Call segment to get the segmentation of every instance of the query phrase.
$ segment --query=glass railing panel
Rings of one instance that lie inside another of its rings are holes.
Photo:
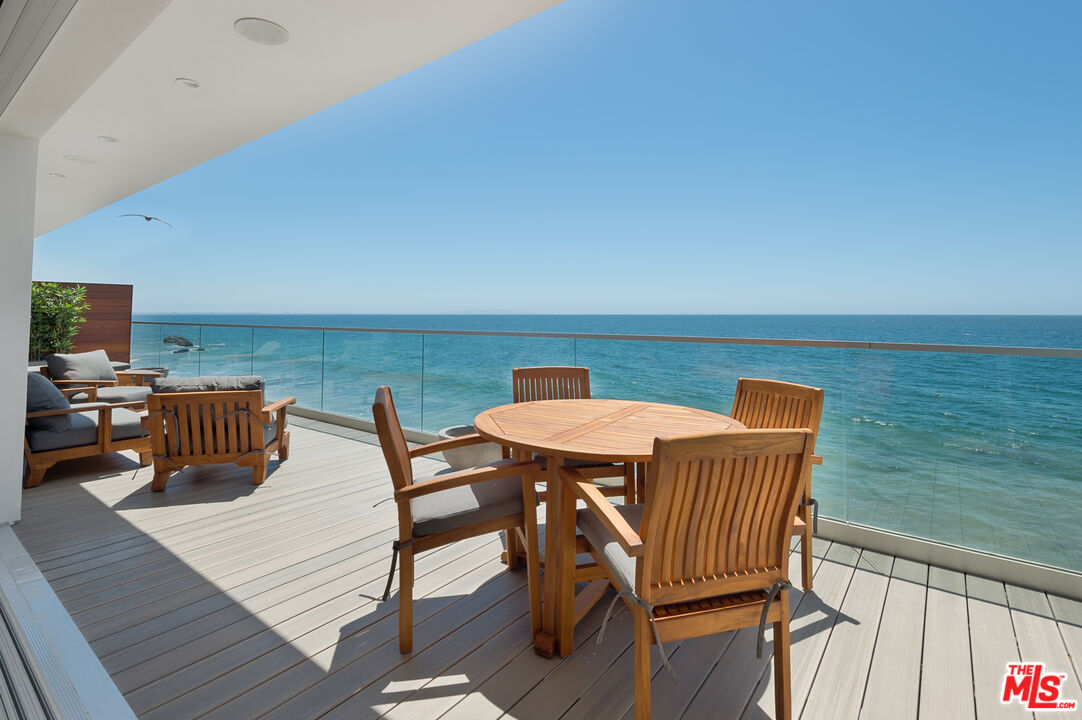
[[[1082,501],[1082,368],[1077,360],[1019,356],[861,351],[849,354],[846,403],[850,424],[846,459],[848,519],[857,523],[1042,564],[1082,571],[1082,529],[1075,514]]]
[[[194,377],[200,374],[199,369],[202,352],[202,328],[198,326],[161,324],[160,329],[159,351],[160,357],[157,367],[167,368],[171,376]]]
[[[670,342],[599,340],[577,340],[577,363],[590,368],[592,394],[597,397],[654,401],[700,408],[727,415],[731,412],[737,381],[742,377],[773,379],[821,387],[825,394],[825,405],[816,451],[828,460],[815,470],[814,485],[822,516],[846,519],[845,455],[849,426],[844,400],[843,351],[832,349]]]
[[[826,463],[813,472],[813,486],[823,516],[977,550],[1082,572],[1082,528],[1075,520],[1082,493],[1082,359],[1032,356],[613,340],[182,326],[135,324],[132,332],[133,365],[168,367],[173,375],[254,373],[266,377],[269,398],[297,395],[299,405],[370,420],[372,394],[381,383],[392,387],[403,426],[432,432],[449,425],[470,423],[479,411],[511,401],[511,368],[523,366],[576,364],[590,367],[593,396],[669,402],[729,413],[738,377],[772,378],[822,387],[827,394],[817,450]]]
[[[408,428],[421,428],[422,335],[418,334],[345,332],[327,331],[325,339],[325,364],[322,405],[324,411],[365,419],[372,420],[371,406],[376,388],[384,384],[391,388],[401,423]]]
[[[323,367],[323,333],[319,330],[270,329],[256,327],[251,336],[251,352],[249,368],[244,374],[253,374],[263,377],[266,383],[266,395],[268,400],[275,400],[295,395],[298,405],[316,409],[320,408]]]
[[[154,323],[150,324],[132,323],[131,328],[130,359],[131,366],[137,368],[162,367],[162,330],[161,325]]]
[[[516,367],[551,365],[571,365],[575,363],[575,340],[566,338],[547,338],[429,334],[424,337],[424,379],[421,429],[432,432],[451,425],[470,424],[480,411],[512,401],[511,372]]]
[[[198,349],[198,358],[197,371],[198,375],[252,375],[254,329],[250,328],[201,326],[201,343]]]

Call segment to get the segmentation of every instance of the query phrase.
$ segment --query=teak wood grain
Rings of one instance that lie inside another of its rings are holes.
[[[294,396],[264,406],[262,390],[226,391],[153,393],[147,397],[147,422],[154,461],[153,491],[165,491],[171,473],[193,465],[234,464],[252,469],[252,483],[259,486],[265,482],[270,454],[277,454],[280,460],[288,460],[290,435],[286,428],[286,407],[297,402]],[[274,425],[274,436],[265,443],[264,428]]]
[[[548,484],[545,498],[547,527],[558,527],[561,513],[573,512],[573,502],[562,489],[557,473],[565,458],[629,464],[647,463],[652,459],[654,438],[741,430],[744,426],[733,418],[703,410],[659,403],[601,399],[523,401],[494,408],[478,414],[474,422],[479,435],[486,439],[511,448],[520,459],[541,455],[547,459],[546,473],[541,476]],[[574,645],[569,639],[575,613],[574,583],[586,579],[574,568],[565,570],[557,566],[561,546],[575,546],[573,525],[567,537],[563,531],[549,534],[545,549],[546,580],[544,584],[543,631],[535,637],[535,650],[541,655],[570,654]],[[590,474],[588,469],[579,469],[584,476]]]
[[[812,450],[813,454],[820,425],[824,402],[824,391],[819,388],[772,380],[741,378],[738,383],[731,415],[749,428],[768,429],[791,429],[808,428],[812,434]],[[813,455],[803,483],[801,500],[793,526],[793,535],[800,536],[802,563],[802,586],[805,591],[813,589],[812,545],[814,528],[812,511],[814,502],[811,490],[811,465],[822,463],[822,458]]]
[[[513,402],[518,403],[550,400],[591,399],[589,368],[569,366],[539,366],[535,367],[514,368],[512,372]],[[615,465],[611,463],[596,463],[591,465],[587,474],[594,479],[618,478],[622,481],[617,485],[610,482],[602,486],[600,491],[607,496],[623,496],[626,503],[634,503],[636,486],[633,464]],[[510,456],[509,449],[504,447],[505,458]]]
[[[633,528],[571,467],[561,471],[568,507],[561,509],[560,538],[573,531],[576,499],[585,503],[587,512],[597,515],[627,556],[635,558],[634,593],[646,606],[625,599],[633,616],[634,636],[635,718],[647,720],[651,713],[651,643],[676,641],[760,624],[760,616],[774,625],[775,706],[778,718],[791,718],[788,593],[783,584],[788,580],[789,537],[806,469],[810,465],[813,436],[810,430],[752,430],[655,440],[640,528]],[[590,553],[616,586],[627,591],[604,548],[590,548]],[[575,558],[563,543],[557,567],[565,574]],[[772,603],[771,587],[779,593]],[[561,631],[560,644],[567,642]]]
[[[743,424],[733,418],[703,410],[659,403],[601,399],[583,400],[556,400],[529,402],[506,405],[487,410],[476,416],[474,424],[479,434],[489,440],[523,451],[533,452],[548,457],[570,458],[617,463],[645,463],[651,461],[654,438],[727,431],[744,428]]]
[[[66,287],[81,286],[86,288],[86,298],[89,308],[84,314],[86,322],[79,325],[72,347],[71,352],[85,352],[103,348],[112,360],[130,362],[132,296],[134,286],[123,284],[80,283],[58,283]]]
[[[417,483],[414,479],[411,459],[485,441],[477,435],[432,443],[409,450],[398,416],[390,387],[382,386],[377,389],[372,407],[378,437],[391,478],[398,512],[398,540],[393,549],[392,567],[387,590],[393,577],[395,561],[400,554],[398,613],[399,621],[399,651],[407,654],[413,649],[413,591],[416,555],[457,541],[499,531],[506,532],[508,570],[517,568],[516,540],[520,535],[525,542],[531,634],[535,635],[541,630],[541,596],[538,557],[538,534],[534,477],[541,470],[538,463],[507,460],[442,475]],[[417,497],[467,485],[516,476],[521,478],[523,504],[521,510],[512,514],[474,522],[453,529],[422,535],[415,534],[411,500]]]

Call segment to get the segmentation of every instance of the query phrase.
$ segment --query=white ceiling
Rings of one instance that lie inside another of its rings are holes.
[[[66,109],[52,108],[58,119],[40,135],[35,235],[39,235],[413,69],[556,4],[559,0],[180,0],[80,0],[62,27],[0,122],[10,127],[64,93],[49,92],[82,73],[99,74],[94,67],[116,56]],[[233,30],[234,20],[248,16],[264,17],[289,29],[289,43],[266,47],[244,39]],[[202,86],[192,91],[174,83],[176,76],[196,79]],[[118,138],[120,143],[105,143],[96,138],[103,135]],[[91,163],[63,159],[65,155],[89,159]]]

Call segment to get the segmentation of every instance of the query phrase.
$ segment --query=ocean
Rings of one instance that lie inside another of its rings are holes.
[[[467,423],[482,409],[509,402],[511,367],[563,363],[589,366],[594,396],[654,400],[728,412],[738,377],[767,377],[823,387],[827,396],[817,449],[826,462],[815,470],[813,485],[824,516],[1082,572],[1082,526],[1076,521],[1082,498],[1082,359],[1067,358],[553,338],[520,338],[176,326],[174,322],[377,328],[802,339],[1066,348],[1082,348],[1082,316],[889,316],[433,315],[140,315],[133,318],[160,324],[133,326],[133,360],[137,365],[169,367],[173,375],[258,373],[266,378],[270,397],[296,395],[300,405],[369,419],[373,390],[382,383],[393,387],[403,425],[426,430]],[[187,338],[193,349],[162,342],[171,335]]]

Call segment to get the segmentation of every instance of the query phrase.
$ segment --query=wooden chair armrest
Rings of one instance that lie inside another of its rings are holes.
[[[110,411],[117,408],[124,408],[129,409],[140,408],[145,404],[136,400],[132,402],[114,403],[88,403],[78,404],[68,408],[38,411],[26,413],[26,418],[28,419],[94,411]]]
[[[474,433],[466,436],[436,441],[415,447],[408,452],[411,459],[461,447],[482,443],[487,441],[478,434]]]
[[[262,408],[263,413],[272,413],[286,407],[286,406],[296,404],[297,401],[296,397],[289,397],[274,402]]]
[[[438,476],[420,483],[413,484],[395,491],[394,497],[397,502],[407,501],[412,498],[444,490],[494,479],[539,472],[540,464],[536,462],[521,462],[510,460],[501,460],[487,465]]]
[[[70,396],[82,393],[87,393],[91,401],[96,400],[97,386],[78,386],[74,387],[61,387],[57,389],[70,400]]]
[[[165,377],[162,372],[152,370],[131,369],[127,370],[121,370],[115,371],[120,385],[127,385],[144,386],[148,384],[148,380],[154,378]]]
[[[822,456],[815,455],[811,455],[811,463],[814,465],[823,465],[823,460]]]
[[[560,468],[559,474],[567,489],[586,504],[587,509],[594,513],[605,526],[628,556],[633,557],[643,555],[644,545],[638,534],[616,510],[614,506],[604,497],[592,482],[574,468]]]
[[[109,387],[118,385],[118,381],[108,380],[60,380],[50,379],[55,386],[59,387],[63,386],[68,387]]]

